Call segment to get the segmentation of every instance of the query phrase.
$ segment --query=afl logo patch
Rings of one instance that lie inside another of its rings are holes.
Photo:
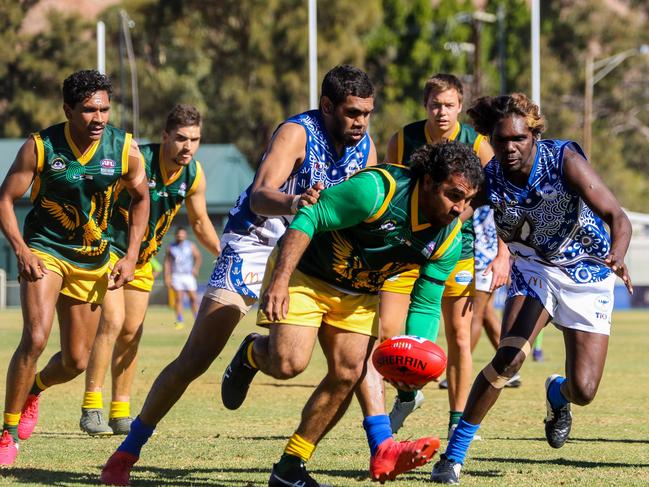
[[[115,171],[116,162],[114,160],[108,159],[102,159],[100,162],[101,169],[100,170],[101,174],[111,176],[109,175],[114,175]]]
[[[473,280],[473,274],[469,271],[460,271],[455,275],[454,279],[456,283],[461,284],[467,285],[471,283]]]
[[[52,170],[57,171],[61,171],[66,169],[66,165],[62,159],[60,158],[55,158],[51,163],[50,165]]]
[[[180,186],[178,191],[178,195],[185,197],[186,194],[186,190],[187,186],[185,182],[182,182]]]

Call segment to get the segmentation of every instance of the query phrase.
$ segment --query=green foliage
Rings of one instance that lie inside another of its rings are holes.
[[[194,103],[203,113],[205,142],[234,142],[255,166],[277,124],[290,115],[308,109],[308,67],[307,2],[303,0],[221,0],[217,2],[166,0],[130,0],[106,10],[100,17],[106,22],[108,37],[107,67],[116,87],[112,123],[132,129],[130,69],[120,50],[120,9],[124,7],[135,24],[131,31],[137,63],[140,110],[139,136],[157,140],[167,111],[177,102]],[[453,72],[465,82],[465,110],[477,94],[499,94],[502,75],[508,92],[530,92],[530,12],[527,0],[492,0],[485,3],[485,11],[492,14],[504,9],[504,67],[500,67],[499,23],[475,23],[470,20],[475,8],[472,0],[365,0],[361,3],[342,0],[319,1],[318,6],[318,43],[319,79],[333,66],[346,61],[367,69],[378,90],[371,130],[381,159],[390,135],[406,123],[425,117],[421,97],[425,79],[437,72]],[[583,140],[584,56],[589,47],[598,60],[649,42],[649,8],[644,1],[619,2],[615,6],[603,0],[570,2],[550,0],[542,2],[542,109],[548,120],[547,136]],[[0,136],[19,137],[61,119],[59,87],[62,80],[72,71],[94,65],[94,25],[75,16],[63,16],[56,11],[48,13],[49,29],[32,36],[21,33],[21,22],[36,0],[13,2],[4,0],[0,7]],[[649,200],[643,194],[649,184],[649,160],[644,155],[649,147],[649,92],[645,89],[649,71],[648,56],[633,56],[595,85],[592,159],[595,166],[612,177],[607,180],[625,206],[638,211],[649,211]],[[473,53],[451,47],[475,42],[474,27],[480,25],[480,93],[472,83],[476,70]]]

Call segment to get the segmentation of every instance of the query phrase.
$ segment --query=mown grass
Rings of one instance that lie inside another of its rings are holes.
[[[461,479],[464,486],[531,486],[563,485],[570,486],[649,485],[649,422],[646,415],[649,402],[649,369],[647,359],[649,347],[649,312],[617,312],[606,371],[596,401],[586,408],[575,407],[572,439],[560,450],[552,450],[544,440],[542,419],[544,415],[543,383],[546,376],[563,368],[563,340],[555,329],[547,331],[544,346],[547,359],[542,363],[527,362],[523,369],[523,387],[505,391],[479,430],[484,440],[473,444]],[[258,375],[243,408],[233,413],[220,404],[219,385],[222,372],[242,337],[254,327],[251,316],[242,323],[225,351],[205,375],[191,385],[182,399],[159,426],[156,435],[149,441],[133,474],[133,485],[152,486],[249,486],[266,484],[272,463],[280,456],[286,441],[298,423],[301,408],[322,375],[324,360],[317,351],[307,371],[293,381],[281,382]],[[78,422],[83,389],[82,377],[49,390],[44,394],[40,424],[31,440],[23,442],[15,468],[0,472],[0,485],[96,485],[101,466],[122,439],[92,439],[79,431]],[[337,486],[371,485],[367,474],[368,451],[358,406],[355,402],[339,425],[321,443],[308,468],[319,481]],[[137,413],[156,374],[176,355],[190,331],[172,329],[173,314],[165,308],[150,308],[133,393],[133,411]],[[445,437],[448,405],[445,392],[428,386],[425,407],[410,417],[399,438],[436,434]],[[11,310],[0,313],[0,354],[2,391],[8,362],[21,333],[20,311]],[[426,485],[430,472],[430,465],[401,476],[394,486]],[[479,370],[491,357],[492,351],[485,338],[476,350],[474,370]],[[42,362],[58,348],[58,331],[54,331]]]

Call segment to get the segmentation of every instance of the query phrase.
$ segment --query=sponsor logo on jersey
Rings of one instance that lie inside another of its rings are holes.
[[[540,195],[544,200],[548,201],[555,200],[557,197],[557,191],[552,185],[548,184],[547,184],[542,187],[540,191]]]
[[[434,252],[436,248],[436,243],[435,241],[431,241],[423,248],[421,252],[425,257],[427,259],[431,257]]]
[[[60,158],[57,157],[52,161],[50,165],[52,170],[57,171],[61,171],[66,169],[66,165],[64,161]]]
[[[455,282],[459,284],[468,284],[472,282],[473,278],[473,274],[469,271],[464,270],[457,273],[454,278]]]
[[[178,191],[178,195],[184,197],[186,196],[186,192],[187,186],[185,182],[182,182],[180,186]]]
[[[396,221],[394,220],[388,220],[380,226],[380,229],[384,231],[391,231],[395,229],[396,227]]]
[[[609,297],[605,296],[600,296],[595,299],[595,308],[601,311],[608,311],[608,310],[610,306],[611,300]]]
[[[148,181],[148,186],[151,190],[152,189],[156,187],[156,180],[153,178]]]
[[[100,171],[102,175],[107,175],[109,176],[114,175],[115,171],[116,163],[114,160],[110,159],[102,159],[100,162],[100,167],[101,165]]]

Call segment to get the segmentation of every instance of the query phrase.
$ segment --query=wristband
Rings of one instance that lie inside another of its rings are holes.
[[[300,195],[296,195],[293,199],[290,206],[290,214],[294,215],[296,214],[298,210],[298,206],[300,199]]]

